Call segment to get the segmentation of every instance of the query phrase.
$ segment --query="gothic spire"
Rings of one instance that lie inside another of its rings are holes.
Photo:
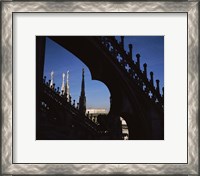
[[[79,100],[79,110],[83,113],[85,114],[86,110],[86,103],[85,88],[84,73],[84,67],[82,70],[82,79],[81,90],[81,94]]]
[[[64,95],[65,93],[65,73],[63,73],[62,76],[63,79],[62,80],[61,92],[60,95]]]
[[[82,70],[82,78],[81,91],[81,95],[84,95],[85,97],[85,87],[84,74],[84,67]]]
[[[53,87],[53,82],[54,84],[53,78],[54,80],[54,72],[52,70],[50,74],[51,76],[50,87]]]
[[[67,100],[68,102],[69,100],[70,91],[69,86],[69,71],[67,71],[66,80],[65,88],[65,92]]]

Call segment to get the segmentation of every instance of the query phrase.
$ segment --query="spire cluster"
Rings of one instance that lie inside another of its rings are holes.
[[[54,77],[54,72],[53,70],[50,74],[50,79],[47,83],[46,80],[46,76],[44,76],[43,82],[47,85],[53,90],[61,96],[65,98],[66,98],[67,102],[68,102],[78,109],[79,109],[81,113],[85,114],[86,110],[86,104],[85,87],[85,78],[84,69],[82,69],[82,77],[81,88],[81,92],[79,100],[80,101],[76,104],[75,100],[74,99],[72,103],[72,98],[70,94],[69,77],[69,71],[67,71],[65,75],[65,73],[62,74],[62,79],[61,90],[59,87],[55,88]]]
[[[54,82],[52,86],[50,86],[51,80],[50,78],[49,81],[46,81],[46,76],[44,76],[43,81],[43,88],[44,94],[48,96],[48,98],[53,99],[59,106],[63,106],[72,112],[73,117],[78,118],[76,117],[80,117],[82,121],[82,122],[86,122],[83,124],[85,125],[91,129],[99,132],[100,128],[99,129],[99,124],[96,119],[94,115],[89,113],[85,114],[80,111],[79,104],[78,102],[76,106],[76,103],[74,99],[73,102],[70,95],[69,97],[69,101],[67,101],[67,97],[61,94],[60,95],[59,87],[55,88],[55,84]],[[49,111],[49,107],[48,102],[44,101],[46,102],[42,102],[42,106],[45,110]],[[100,132],[103,133],[103,131]]]
[[[46,76],[44,76],[43,81],[44,85],[45,83],[46,88],[48,88],[59,96],[62,97],[63,100],[68,102],[71,106],[72,107],[79,111],[82,115],[82,117],[85,117],[85,119],[90,126],[96,125],[98,126],[99,124],[96,118],[93,114],[89,114],[89,111],[86,115],[86,104],[85,87],[85,73],[83,68],[82,71],[82,75],[81,88],[81,92],[79,100],[80,101],[76,103],[76,101],[74,100],[72,100],[72,98],[69,92],[69,71],[67,71],[65,75],[65,73],[62,74],[62,78],[61,91],[59,87],[55,88],[54,78],[54,74],[53,70],[50,74],[50,78],[47,83],[46,80]],[[90,121],[87,121],[88,120]]]
[[[69,72],[68,70],[66,74],[64,73],[62,73],[62,79],[61,90],[60,87],[57,87],[57,89],[55,88],[54,77],[54,71],[51,71],[50,75],[50,79],[46,84],[46,76],[44,76],[43,82],[47,85],[53,90],[55,91],[61,96],[67,99],[68,100],[66,101],[71,103],[72,100],[71,99],[70,91],[69,86]]]
[[[66,75],[64,72],[62,75],[62,82],[60,95],[65,96],[67,99],[68,102],[70,98],[69,83],[69,71],[67,71]],[[65,82],[66,80],[66,84]]]

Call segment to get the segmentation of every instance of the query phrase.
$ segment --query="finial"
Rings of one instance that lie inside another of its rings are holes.
[[[131,61],[132,59],[132,48],[133,48],[132,44],[129,44],[129,54]]]
[[[61,94],[64,95],[65,93],[65,73],[63,73],[62,76],[63,79],[62,80],[61,90]]]
[[[157,80],[156,81],[156,85],[157,83],[156,89],[159,94],[160,94],[159,82],[161,81]]]
[[[69,69],[67,72],[66,80],[68,81],[69,79]]]
[[[50,74],[51,76],[50,87],[54,87],[53,86],[54,73],[52,70]]]
[[[147,77],[147,64],[145,63],[143,64],[144,70],[143,72],[146,77]]]
[[[137,54],[136,55],[138,68],[140,69],[140,57],[141,57],[139,53]]]
[[[154,85],[153,76],[153,72],[150,72],[150,82],[153,86]]]
[[[63,79],[63,81],[65,77],[65,73],[62,74]]]
[[[65,91],[66,97],[68,102],[69,100],[70,91],[69,82],[69,69],[66,74],[66,78]]]

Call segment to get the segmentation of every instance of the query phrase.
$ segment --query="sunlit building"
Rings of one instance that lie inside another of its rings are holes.
[[[96,123],[97,123],[97,119],[98,115],[106,115],[108,113],[106,109],[102,108],[89,108],[86,110],[86,114],[88,118],[89,118]]]
[[[128,133],[128,127],[126,122],[121,116],[120,118],[122,126],[122,136],[124,140],[128,140],[129,134],[128,135],[129,131]]]

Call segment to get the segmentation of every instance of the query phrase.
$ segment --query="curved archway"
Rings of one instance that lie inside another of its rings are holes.
[[[146,137],[145,128],[146,130],[146,124],[142,120],[144,116],[140,102],[141,100],[136,96],[137,92],[131,91],[136,87],[130,86],[129,82],[118,69],[114,64],[109,61],[110,60],[109,55],[105,54],[102,50],[91,41],[87,38],[74,38],[69,37],[65,38],[61,37],[49,37],[54,41],[55,41],[58,46],[62,46],[63,51],[70,51],[71,57],[75,57],[83,62],[89,69],[93,80],[98,80],[102,82],[106,85],[109,90],[111,94],[111,101],[109,115],[108,113],[109,119],[109,128],[111,136],[111,139],[121,139],[121,132],[120,115],[122,112],[126,112],[126,114],[132,114],[127,122],[129,124],[130,128],[129,132],[131,139],[137,139]],[[136,128],[133,126],[140,126],[140,128]],[[133,112],[135,114],[133,118]]]
[[[53,69],[54,73],[54,82],[56,86],[57,87],[61,87],[62,83],[62,73],[67,73],[65,72],[69,71],[69,78],[70,94],[73,100],[78,103],[81,90],[82,68],[84,68],[85,78],[85,85],[86,103],[86,107],[91,109],[105,109],[107,114],[109,113],[110,109],[110,92],[106,84],[98,80],[93,80],[90,68],[84,64],[82,60],[81,60],[72,53],[55,42],[49,38],[47,36],[46,43],[46,51],[45,58],[44,71],[43,75],[48,77],[46,78],[50,80],[50,74]],[[97,100],[99,101],[94,101]]]
[[[96,42],[95,38],[89,37],[74,37],[49,37],[55,41],[68,50],[74,54],[87,65],[91,72],[93,79],[101,81],[108,87],[111,93],[111,103],[111,110],[109,114],[110,117],[116,125],[116,129],[112,129],[114,134],[115,132],[119,132],[119,118],[121,113],[129,114],[127,124],[130,124],[129,133],[132,139],[149,139],[149,130],[151,126],[151,120],[149,124],[149,118],[145,111],[149,108],[151,103],[147,100],[135,83],[125,76],[123,71],[118,67],[116,66],[115,62],[112,62],[110,52],[105,52],[104,48],[100,47]],[[117,91],[118,88],[122,91]]]

